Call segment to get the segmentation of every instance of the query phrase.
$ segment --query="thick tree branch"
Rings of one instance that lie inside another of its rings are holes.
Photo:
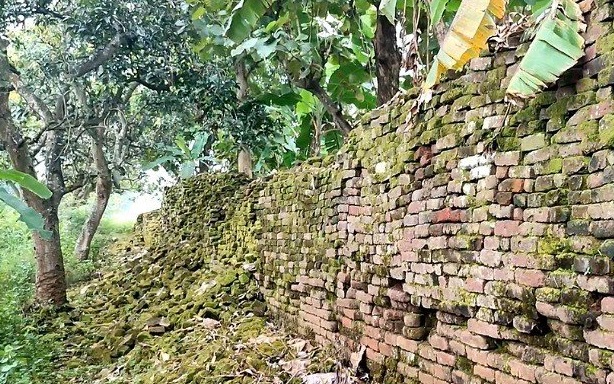
[[[8,71],[7,68],[0,68],[0,71],[4,71],[9,80],[15,89],[26,101],[30,107],[42,120],[45,126],[49,126],[53,120],[53,115],[45,103],[23,83],[20,77],[16,73]]]
[[[135,78],[129,80],[135,82],[149,89],[158,92],[170,91],[170,86],[167,84],[154,84],[143,79],[139,77],[135,77]]]
[[[115,56],[120,47],[128,41],[128,35],[124,33],[117,33],[114,37],[107,45],[74,70],[75,71],[71,74],[73,79],[81,77],[94,70]]]
[[[346,136],[353,128],[344,115],[341,106],[333,100],[330,96],[321,86],[317,80],[310,76],[310,77],[296,81],[294,82],[297,86],[313,93],[320,101],[324,106],[326,110],[331,116],[336,127],[343,132]]]

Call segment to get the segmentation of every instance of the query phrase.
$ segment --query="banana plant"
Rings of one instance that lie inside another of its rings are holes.
[[[463,0],[460,5],[446,35],[438,53],[435,57],[431,68],[423,85],[424,88],[431,88],[438,83],[442,74],[448,70],[461,70],[467,62],[476,57],[487,47],[487,40],[495,33],[495,23],[494,18],[500,18],[504,16],[507,0]]]
[[[535,15],[535,29],[528,34],[532,41],[516,72],[512,78],[506,92],[508,99],[514,102],[529,99],[554,82],[567,70],[577,63],[584,54],[585,41],[579,33],[584,30],[585,26],[579,5],[572,0],[552,0],[545,6],[539,4],[538,11]],[[423,89],[429,89],[438,83],[442,74],[448,70],[461,70],[468,61],[479,56],[482,51],[487,48],[487,40],[495,34],[494,18],[503,18],[508,0],[463,0],[451,24],[447,34],[423,85]]]
[[[0,201],[17,211],[20,215],[19,219],[26,224],[28,228],[39,233],[42,237],[47,238],[51,237],[51,232],[45,230],[43,217],[33,209],[29,207],[20,199],[8,191],[5,187],[0,184]],[[10,170],[0,169],[0,182],[7,183],[12,183],[30,191],[43,199],[47,199],[51,197],[52,193],[45,185],[41,183],[32,176],[16,170]]]
[[[520,63],[517,71],[512,78],[507,89],[507,94],[511,100],[526,99],[538,93],[557,80],[565,71],[574,66],[584,54],[584,38],[578,33],[584,30],[585,26],[580,8],[573,0],[564,0],[560,2],[555,0],[541,15],[541,20],[537,25],[533,41]]]

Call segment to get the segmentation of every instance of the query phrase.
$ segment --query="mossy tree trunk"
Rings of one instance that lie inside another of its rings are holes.
[[[397,46],[395,26],[391,23],[386,16],[380,14],[377,18],[377,25],[374,43],[376,66],[377,88],[377,97],[378,105],[384,104],[391,99],[399,91],[399,84],[401,61],[401,55]]]
[[[113,186],[113,182],[111,172],[105,156],[103,144],[104,127],[100,126],[92,136],[93,143],[92,146],[92,155],[97,172],[96,187],[96,197],[94,205],[87,220],[84,225],[75,246],[75,255],[80,260],[84,260],[89,259],[92,240],[99,227],[101,221],[109,201]]]
[[[244,101],[248,96],[249,88],[248,78],[249,74],[245,62],[244,58],[241,57],[237,59],[235,64],[236,74],[236,78],[238,86],[237,93],[237,98],[240,103]],[[237,159],[238,172],[244,174],[251,178],[253,176],[252,171],[253,166],[250,148],[245,143],[241,143],[241,146],[238,152]]]

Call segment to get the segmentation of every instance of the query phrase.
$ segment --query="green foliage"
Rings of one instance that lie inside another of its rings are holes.
[[[241,0],[235,7],[232,12],[231,18],[225,34],[231,39],[236,42],[240,42],[249,36],[254,26],[274,2],[273,0]]]
[[[449,0],[434,0],[430,2],[430,23],[433,25],[437,23],[441,20],[446,9],[446,6]]]
[[[23,222],[18,221],[18,214],[0,203],[0,384],[56,383],[53,377],[55,365],[54,361],[60,352],[60,343],[53,335],[44,333],[44,324],[37,319],[35,313],[26,314],[25,310],[32,299],[35,265],[30,231]],[[61,211],[61,232],[64,249],[70,251],[65,254],[68,283],[72,284],[89,279],[93,272],[100,266],[95,262],[78,263],[71,251],[89,211],[87,206],[76,208],[65,204]],[[129,231],[132,223],[118,223],[105,219],[93,245],[94,260],[102,248],[114,238]]]
[[[0,169],[0,180],[10,181],[16,183],[22,187],[27,189],[34,193],[40,197],[46,199],[51,197],[52,193],[45,185],[41,183],[32,176],[15,170],[4,170]]]
[[[149,115],[141,116],[142,124],[152,126],[150,149],[145,159],[145,170],[160,165],[173,174],[184,178],[217,167],[221,164],[234,163],[238,149],[243,146],[249,147],[258,159],[264,157],[268,161],[278,153],[272,150],[283,137],[287,125],[278,108],[269,108],[270,100],[255,98],[242,101],[237,98],[238,87],[229,64],[225,60],[205,64],[193,61],[191,70],[184,73],[172,90],[161,97],[157,95],[149,95],[138,102],[146,109],[157,109],[166,112],[165,116]]]
[[[0,185],[0,201],[9,206],[19,213],[19,220],[23,221],[31,230],[36,231],[44,238],[49,238],[52,234],[44,229],[44,222],[42,216],[33,209],[29,207],[21,200],[13,195]],[[40,197],[46,199],[52,196],[51,191],[43,184],[37,181],[33,176],[14,170],[4,170],[0,169],[0,182],[2,181],[16,184],[34,193]]]
[[[315,113],[303,119],[295,108],[303,97],[297,88],[314,93],[313,84],[317,84],[332,100],[354,115],[376,107],[373,60],[374,54],[372,41],[378,11],[374,4],[364,0],[354,3],[342,1],[245,1],[222,4],[218,2],[193,0],[189,2],[195,5],[193,15],[194,25],[202,40],[194,48],[204,60],[226,55],[246,62],[251,74],[250,79],[251,93],[255,99],[266,100],[282,114],[293,127],[288,132],[295,135],[289,139],[276,136],[271,141],[300,142],[299,152],[291,153],[283,150],[279,155],[285,159],[302,158],[310,143],[306,138],[315,139],[321,136],[310,122],[321,120],[324,125],[331,125],[332,120],[328,113]],[[381,4],[381,12],[394,19],[396,1],[388,1]],[[218,35],[221,30],[227,31],[223,36]],[[314,131],[305,134],[307,129]],[[313,144],[312,149],[319,148]]]
[[[34,268],[30,236],[30,232],[25,225],[17,221],[17,213],[0,204],[0,263],[0,384],[8,383],[23,384],[42,382],[52,368],[51,361],[56,346],[52,338],[40,335],[37,331],[36,325],[23,315],[23,308],[31,299],[34,275]]]

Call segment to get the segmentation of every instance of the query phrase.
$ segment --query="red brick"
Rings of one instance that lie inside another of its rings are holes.
[[[366,348],[366,352],[365,354],[368,360],[374,361],[375,362],[379,364],[383,364],[385,360],[385,356],[378,352],[370,348]]]
[[[602,312],[607,313],[614,313],[614,297],[606,297],[601,300],[601,308]]]
[[[419,371],[418,378],[419,382],[422,384],[434,384],[434,380],[435,378],[433,376],[426,373],[422,371]]]
[[[606,348],[604,349],[614,350],[614,333],[597,330],[591,331],[584,331],[584,337],[587,343],[596,346],[600,348]]]
[[[546,276],[543,271],[539,270],[530,270],[518,268],[515,272],[515,278],[517,283],[520,284],[532,287],[543,287],[545,282],[545,278]]]
[[[520,151],[513,151],[509,152],[499,152],[495,154],[494,161],[495,165],[500,166],[505,166],[518,165],[520,162]]]
[[[435,348],[442,350],[448,350],[449,345],[448,344],[448,340],[445,338],[433,333],[428,337],[429,344]]]
[[[474,375],[475,375],[482,378],[487,381],[494,382],[495,380],[495,372],[493,369],[477,364],[474,367],[473,371]]]
[[[498,325],[487,323],[473,318],[468,320],[468,330],[474,333],[487,336],[494,338],[501,338]]]
[[[393,347],[390,345],[389,344],[380,342],[379,345],[379,352],[383,355],[388,357],[392,357],[394,354],[394,347]]]
[[[523,191],[524,189],[525,180],[524,179],[516,178],[509,178],[511,179],[506,179],[500,182],[498,188],[499,191],[504,192],[510,192],[519,193]]]
[[[597,316],[597,321],[602,329],[610,332],[614,332],[614,316],[608,315],[602,315],[598,317]]]
[[[363,329],[363,333],[369,337],[379,340],[383,340],[384,336],[383,337],[383,332],[381,329],[371,326],[365,325]]]
[[[438,363],[447,366],[454,366],[456,361],[456,357],[454,355],[439,351],[441,352],[437,352],[436,359]]]
[[[360,343],[377,352],[379,352],[379,344],[378,340],[363,335],[360,340]]]
[[[519,379],[512,376],[496,370],[495,375],[495,382],[498,384],[528,384],[528,382],[524,380]]]
[[[444,209],[434,212],[434,214],[431,223],[453,222],[461,222],[461,210],[456,210],[449,208],[444,208]]]
[[[398,336],[397,339],[397,344],[400,348],[409,352],[416,353],[418,350],[418,341],[409,339],[402,336]]]
[[[522,379],[535,383],[537,381],[535,377],[535,366],[529,365],[519,360],[515,359],[510,359],[508,362],[511,374]]]
[[[465,288],[468,292],[483,293],[484,291],[484,280],[475,278],[467,278],[466,282],[465,283]]]
[[[495,223],[495,229],[494,233],[496,236],[509,237],[515,236],[519,234],[519,228],[521,221],[506,220],[502,220]]]

